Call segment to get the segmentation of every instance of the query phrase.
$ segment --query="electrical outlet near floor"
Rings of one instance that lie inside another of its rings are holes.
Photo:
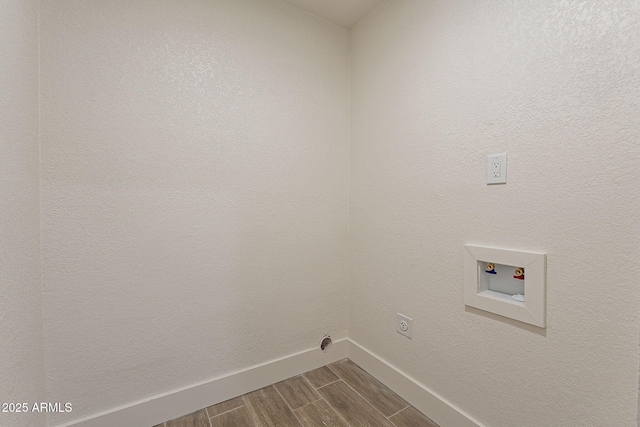
[[[406,336],[411,339],[412,337],[413,323],[412,319],[397,312],[397,319],[396,324],[397,332],[401,334]]]

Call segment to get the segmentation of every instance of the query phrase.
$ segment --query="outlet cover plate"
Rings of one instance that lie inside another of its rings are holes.
[[[487,184],[506,184],[507,172],[507,153],[493,155],[487,156]]]
[[[412,339],[413,323],[412,319],[399,313],[397,313],[396,329],[398,333],[402,334],[411,339]]]

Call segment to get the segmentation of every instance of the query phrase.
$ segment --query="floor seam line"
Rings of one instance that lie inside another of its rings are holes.
[[[329,401],[323,398],[320,400],[324,400],[325,402],[334,412],[342,421],[344,421],[347,426],[350,426],[346,419],[343,418],[339,411],[334,408],[329,402]],[[338,381],[334,381],[332,384],[336,382]]]
[[[317,389],[305,378],[303,374],[300,375],[300,376],[305,383],[310,386],[310,387],[312,391],[316,392],[316,395],[320,396],[319,395],[317,392]],[[314,401],[316,401],[321,397],[317,397],[319,398]],[[312,403],[314,402],[309,402]]]
[[[408,405],[406,406],[395,413],[391,415],[388,417],[386,418],[390,418],[398,414],[411,406],[412,405]]]
[[[326,365],[329,370],[335,374],[333,375],[335,375],[340,379],[342,379],[342,377],[336,373],[333,369],[331,369],[330,365]],[[338,362],[334,362],[334,363],[338,363],[339,361]]]
[[[388,418],[377,407],[366,398],[363,396],[350,385],[348,381],[343,381],[356,393],[379,412],[383,417]],[[384,386],[388,388],[387,386],[375,377],[366,371],[354,362],[353,362],[355,365],[368,375],[378,382]],[[401,401],[405,402],[407,405],[399,411],[397,412],[400,412],[405,409],[411,405],[396,393],[393,390],[389,389],[393,394],[399,397]]]
[[[255,414],[256,410],[251,406],[249,404],[250,402],[245,398],[246,394],[245,394],[241,396],[243,401],[247,407],[249,414],[250,415],[253,422],[253,427],[258,427],[256,420],[256,416]]]
[[[295,418],[298,422],[300,426],[300,427],[304,427],[304,425],[303,424],[295,413],[295,412],[291,407],[289,403],[275,386],[275,383],[273,386],[276,391],[280,396],[291,412]],[[296,377],[291,377],[294,378]]]
[[[212,416],[208,416],[208,412],[207,411],[207,416],[210,418],[215,418],[228,413],[236,410],[246,406],[245,404],[239,406],[234,408],[220,413]],[[244,400],[243,401],[244,403]]]
[[[345,384],[350,388],[359,396],[373,408],[385,419],[388,419],[388,417],[386,417],[384,413],[383,413],[367,399],[363,396],[356,390],[347,382],[345,380]],[[392,423],[392,424],[396,425],[393,423]]]
[[[340,377],[339,379],[326,384],[321,387],[319,387],[315,390],[320,390],[320,389],[325,387],[336,383],[336,382],[343,381],[342,377],[341,379]]]
[[[234,411],[238,410],[244,407],[246,407],[246,405],[242,405],[232,409],[213,416],[209,416],[209,418],[213,419],[214,418],[220,417],[222,415],[227,414]]]

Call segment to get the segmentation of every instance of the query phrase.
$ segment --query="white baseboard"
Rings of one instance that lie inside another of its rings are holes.
[[[351,339],[347,339],[347,357],[357,364],[416,408],[425,414],[441,427],[485,427],[485,426],[445,399],[392,365],[369,351]]]
[[[352,340],[344,339],[334,342],[330,352],[324,353],[318,348],[298,353],[204,382],[170,392],[57,426],[62,427],[150,427],[155,425],[244,394],[339,360],[348,357],[442,427],[486,427],[439,395]]]
[[[326,354],[318,348],[298,353],[208,381],[173,391],[144,400],[57,426],[62,427],[150,427],[161,423],[244,394],[347,357],[347,339],[335,341],[330,350]]]

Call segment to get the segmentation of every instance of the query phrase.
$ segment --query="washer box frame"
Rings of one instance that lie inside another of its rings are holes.
[[[546,254],[511,250],[469,245],[464,245],[464,301],[465,305],[503,316],[539,327],[546,328]],[[510,295],[503,294],[486,289],[481,286],[480,275],[484,270],[480,264],[490,262],[517,267],[523,267],[525,271],[525,302],[519,302],[512,299]]]

